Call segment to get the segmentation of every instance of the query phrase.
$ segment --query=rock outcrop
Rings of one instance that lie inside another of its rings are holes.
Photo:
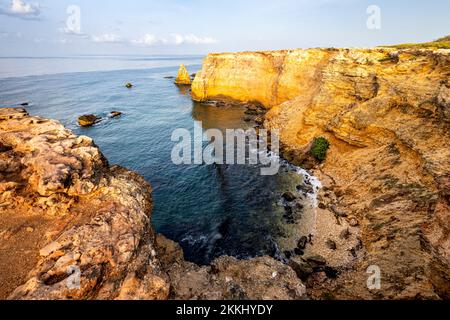
[[[3,147],[0,157],[1,169],[0,174],[2,234],[0,239],[1,271],[2,288],[9,288],[4,294],[11,294],[10,299],[109,299],[124,298],[163,299],[168,297],[169,284],[158,263],[153,242],[154,236],[150,228],[151,188],[141,177],[120,167],[111,167],[90,138],[82,136],[78,137],[62,126],[59,122],[30,116],[22,109],[0,109],[0,142]],[[27,227],[33,228],[34,237],[20,235],[21,229]],[[79,276],[80,289],[67,285],[72,280]],[[15,270],[7,269],[13,261]],[[34,263],[24,263],[29,257]],[[26,246],[27,252],[17,249]],[[15,256],[15,250],[24,254]]]
[[[177,76],[175,80],[175,84],[180,85],[191,85],[191,79],[190,75],[187,70],[186,67],[182,64],[179,69]]]
[[[449,212],[450,140],[449,132],[450,114],[450,50],[403,50],[380,48],[376,49],[323,49],[217,54],[209,55],[192,85],[192,99],[199,101],[230,99],[244,102],[255,101],[261,103],[268,109],[265,126],[270,129],[280,129],[284,157],[301,166],[307,158],[306,152],[314,139],[323,136],[331,142],[327,160],[313,171],[325,184],[320,196],[319,220],[326,215],[334,215],[338,224],[359,225],[361,245],[347,252],[353,262],[334,266],[341,269],[337,279],[322,279],[309,283],[310,292],[315,299],[323,297],[369,299],[449,298],[450,286],[449,234],[450,226]],[[335,257],[335,245],[340,235],[332,235],[333,244],[327,235],[317,234],[316,245],[320,247],[324,256]],[[367,268],[374,265],[380,268],[382,276],[382,289],[370,291],[367,286]]]
[[[95,115],[82,115],[84,116],[80,116],[77,121],[80,126],[83,127],[90,127],[97,123],[101,121],[102,120]]]
[[[245,297],[275,299],[298,299],[304,295],[304,287],[293,271],[270,257],[240,262],[230,258],[221,258],[210,267],[201,267],[185,262],[180,246],[160,236],[156,237],[151,226],[152,199],[150,185],[139,175],[117,166],[110,167],[107,161],[93,141],[89,137],[75,135],[56,121],[31,116],[23,109],[0,109],[0,299],[158,299],[205,298],[228,299]],[[257,275],[248,271],[259,270]]]

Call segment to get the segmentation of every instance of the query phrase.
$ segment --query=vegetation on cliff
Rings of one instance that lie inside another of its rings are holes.
[[[316,159],[321,162],[325,160],[326,160],[327,152],[330,146],[330,144],[327,139],[323,137],[321,137],[314,139],[314,140],[310,153]]]
[[[266,128],[280,130],[283,151],[287,159],[298,165],[309,165],[308,154],[316,137],[326,136],[330,143],[327,158],[314,173],[322,180],[323,188],[319,193],[319,206],[317,214],[317,235],[314,241],[315,250],[326,259],[327,265],[343,271],[333,280],[314,275],[306,282],[313,297],[320,298],[326,295],[347,299],[427,299],[450,298],[450,243],[447,232],[450,228],[448,193],[450,165],[449,133],[450,113],[450,52],[447,37],[431,44],[422,44],[423,51],[417,45],[410,45],[370,49],[320,49],[212,54],[207,57],[192,86],[193,99],[201,101],[226,97],[239,101],[258,101],[268,109],[265,124]],[[360,243],[349,250],[341,250],[340,235],[334,235],[336,220],[338,225],[359,226]],[[383,271],[382,290],[372,290],[367,287],[367,268],[374,265]],[[324,219],[331,215],[335,219],[334,223]],[[324,152],[318,152],[318,158],[323,158]]]
[[[389,46],[385,46],[388,47],[402,49],[412,48],[415,49],[450,49],[450,36],[447,36],[432,42],[420,43],[408,43]]]

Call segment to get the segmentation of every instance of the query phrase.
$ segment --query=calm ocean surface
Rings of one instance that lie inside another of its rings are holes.
[[[220,129],[247,128],[242,120],[245,110],[239,107],[223,108],[201,105],[192,102],[188,93],[174,85],[172,80],[163,77],[176,75],[180,63],[184,63],[192,74],[201,68],[202,57],[142,57],[84,56],[80,57],[35,58],[0,58],[0,107],[12,107],[24,102],[31,103],[26,109],[32,114],[59,120],[77,134],[91,136],[112,164],[118,164],[138,172],[151,182],[154,189],[154,200],[153,225],[158,232],[182,244],[187,260],[204,264],[221,255],[228,255],[245,258],[268,254],[273,255],[276,250],[276,239],[284,234],[283,206],[280,202],[281,195],[288,190],[292,191],[304,179],[294,171],[283,167],[277,176],[264,177],[257,166],[208,166],[204,165],[178,166],[171,163],[171,152],[174,144],[171,140],[172,131],[177,128],[186,128],[193,131],[195,120],[203,122],[204,129],[215,128]],[[103,117],[114,110],[123,112],[123,117],[116,119],[108,119],[91,128],[80,128],[76,122],[78,116],[93,113]],[[133,82],[134,88],[130,90],[124,88],[124,82]]]

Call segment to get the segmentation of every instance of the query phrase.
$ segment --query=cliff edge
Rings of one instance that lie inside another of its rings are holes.
[[[312,276],[307,281],[309,292],[316,298],[361,299],[429,299],[450,298],[449,184],[450,174],[450,138],[449,134],[450,112],[450,51],[445,49],[408,49],[381,48],[377,49],[321,49],[211,54],[204,61],[203,69],[197,75],[192,85],[192,98],[198,101],[230,99],[244,102],[257,101],[268,109],[264,126],[270,129],[280,129],[284,157],[296,164],[309,167],[322,181],[325,187],[321,190],[318,221],[327,215],[334,215],[337,224],[346,223],[360,227],[361,246],[346,253],[354,262],[333,265],[338,271],[336,277]],[[332,143],[325,162],[313,166],[308,160],[312,142],[316,137],[325,137]],[[325,241],[331,238],[338,244],[340,235],[332,234],[331,228],[320,228],[315,243],[325,258],[333,260],[335,248],[326,248]],[[383,287],[379,290],[370,290],[367,286],[367,271],[370,266],[380,267]]]
[[[217,260],[211,266],[201,267],[185,261],[180,246],[160,235],[155,235],[151,225],[152,202],[150,185],[139,175],[118,166],[110,166],[99,149],[89,137],[76,136],[57,121],[31,116],[23,109],[0,109],[0,298],[41,300],[56,299],[142,299],[147,300],[186,299],[301,299],[305,293],[305,287],[290,268],[268,257],[241,262],[226,256]]]

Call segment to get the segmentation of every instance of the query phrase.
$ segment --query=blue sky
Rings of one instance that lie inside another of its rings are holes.
[[[411,1],[401,0],[227,0],[129,0],[125,1],[109,0],[0,0],[0,43],[2,56],[27,56],[77,54],[201,54],[212,52],[320,47],[364,47],[395,43],[429,41],[450,34],[450,0]],[[372,30],[367,27],[367,8],[371,5],[377,5],[381,11],[381,29]],[[80,19],[74,19],[73,11],[67,12],[70,5],[76,5],[80,10]]]

